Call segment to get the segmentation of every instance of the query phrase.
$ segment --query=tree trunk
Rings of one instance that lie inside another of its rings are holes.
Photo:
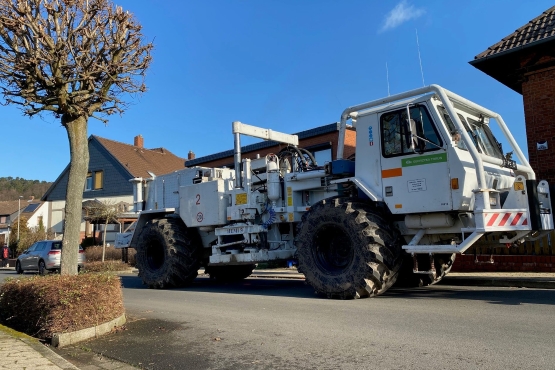
[[[66,129],[68,135],[70,147],[70,161],[68,181],[66,196],[65,215],[64,231],[62,243],[63,245],[61,259],[61,275],[76,275],[78,272],[78,258],[80,239],[80,233],[82,218],[82,204],[83,194],[89,162],[89,157],[87,135],[87,118],[83,116],[70,116],[65,113],[62,119],[62,124]]]

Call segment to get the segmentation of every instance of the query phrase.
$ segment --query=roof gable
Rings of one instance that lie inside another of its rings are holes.
[[[176,171],[185,168],[185,159],[175,155],[166,149],[162,148],[148,149],[107,139],[93,135],[92,134],[89,140],[97,140],[133,177],[150,177],[149,172],[160,175]]]

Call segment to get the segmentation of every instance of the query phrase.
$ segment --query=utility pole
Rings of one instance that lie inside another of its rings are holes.
[[[23,196],[19,196],[18,203],[18,222],[17,239],[17,243],[19,243],[20,237],[20,218],[21,210],[20,203]]]

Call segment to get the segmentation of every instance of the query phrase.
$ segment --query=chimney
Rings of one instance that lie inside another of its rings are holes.
[[[138,134],[140,135],[135,136],[134,139],[134,146],[139,148],[143,148],[144,146],[144,140],[142,136],[142,135]]]
[[[193,151],[190,150],[188,153],[188,160],[192,160],[195,159],[195,155]]]

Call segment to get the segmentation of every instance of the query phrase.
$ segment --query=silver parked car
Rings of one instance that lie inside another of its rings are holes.
[[[18,274],[20,274],[27,270],[38,270],[39,274],[43,275],[50,271],[59,270],[62,250],[62,241],[58,240],[43,240],[35,243],[18,257],[16,263],[16,270]],[[79,271],[84,266],[85,258],[84,250],[79,245],[78,264]]]

